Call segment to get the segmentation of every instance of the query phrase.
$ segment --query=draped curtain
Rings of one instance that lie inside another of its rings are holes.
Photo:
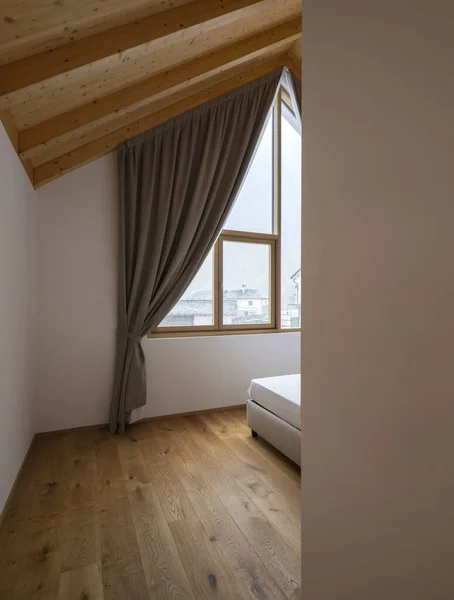
[[[274,101],[283,70],[278,70],[159,126],[121,145],[118,151],[120,200],[120,245],[118,323],[115,377],[110,423],[111,432],[123,432],[132,411],[146,404],[146,379],[145,360],[141,339],[153,328],[157,327],[183,294],[209,252],[221,230],[243,181],[261,135],[267,115]]]

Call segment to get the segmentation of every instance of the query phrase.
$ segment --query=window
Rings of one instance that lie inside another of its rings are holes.
[[[294,115],[285,103],[283,102],[281,116],[282,165],[281,170],[281,318],[281,328],[291,328],[300,327],[301,323],[301,170],[301,136],[297,128]]]
[[[297,329],[301,326],[301,139],[299,124],[293,111],[290,98],[285,89],[281,87],[274,106],[265,124],[262,135],[245,179],[221,234],[185,293],[151,336],[190,335],[208,333],[274,331]]]
[[[225,230],[231,230],[273,234],[273,114],[269,115],[263,134],[245,179],[225,225]]]

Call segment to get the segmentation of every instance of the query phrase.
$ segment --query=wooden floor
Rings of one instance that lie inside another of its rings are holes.
[[[240,599],[279,600],[300,598],[300,470],[260,438],[251,438],[242,408],[196,416],[162,419],[132,426],[125,436],[112,436],[103,428],[79,430],[36,438],[22,471],[0,532],[0,599],[67,599],[88,600],[109,599],[236,600]]]

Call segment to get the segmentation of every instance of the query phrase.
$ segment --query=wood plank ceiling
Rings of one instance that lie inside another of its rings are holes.
[[[2,0],[0,7],[0,118],[33,184],[37,187],[114,149],[118,144],[171,118],[281,66],[287,66],[299,74],[301,70],[301,0],[128,0]]]

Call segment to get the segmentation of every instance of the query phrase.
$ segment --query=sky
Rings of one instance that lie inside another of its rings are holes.
[[[300,267],[301,243],[301,136],[283,116],[282,121],[282,260],[281,268],[282,276],[281,284],[283,297],[290,295],[294,288],[290,278]],[[250,232],[272,233],[272,119],[269,118],[255,156],[224,228]],[[259,290],[263,296],[269,297],[269,256],[268,247],[260,244],[230,243],[225,242],[224,251],[224,289],[239,289],[244,285]],[[195,291],[212,289],[212,278],[213,260],[211,252],[182,298],[187,298]]]

